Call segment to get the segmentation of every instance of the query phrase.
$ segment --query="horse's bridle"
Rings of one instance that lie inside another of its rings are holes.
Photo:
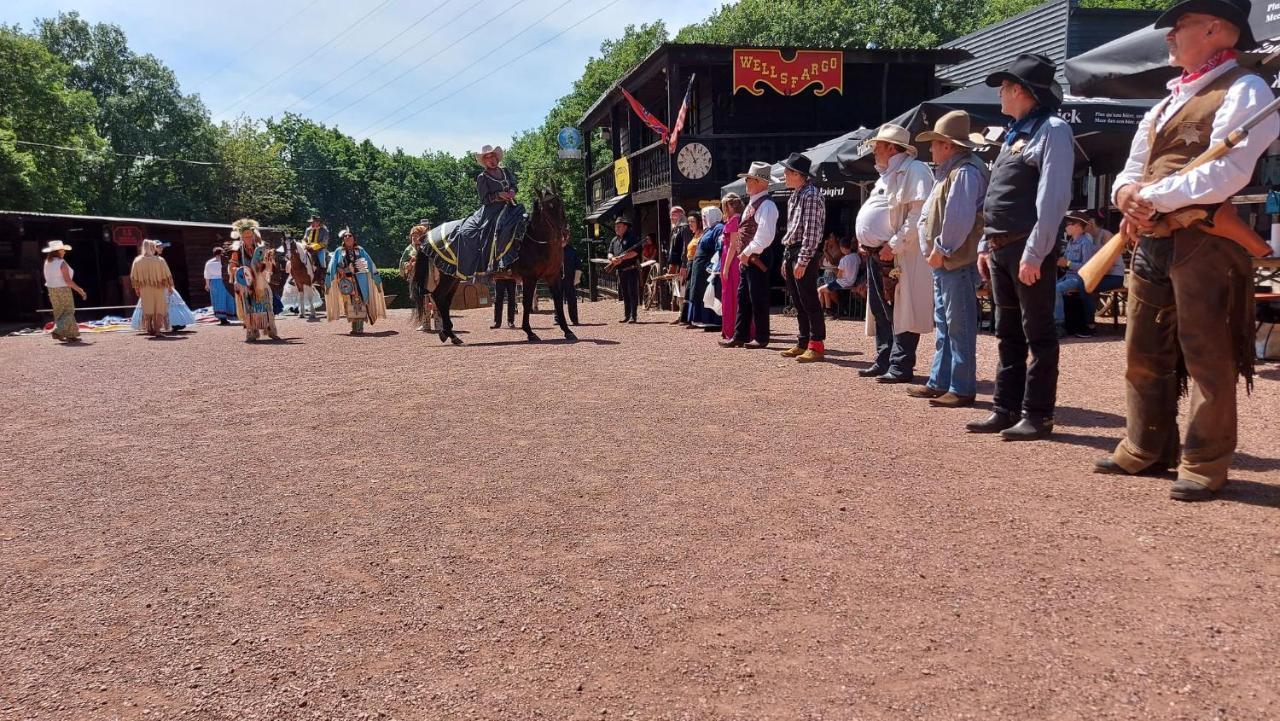
[[[555,221],[548,215],[547,219],[539,218],[540,224],[546,226],[550,232],[548,234],[549,237],[558,237],[558,228],[554,225]],[[531,233],[526,230],[526,236],[535,243],[545,245],[549,244],[550,240],[543,241],[538,239]],[[540,199],[534,203],[536,212],[544,202]],[[540,217],[543,214],[539,213]]]

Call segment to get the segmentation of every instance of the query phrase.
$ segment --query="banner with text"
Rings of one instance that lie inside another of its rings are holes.
[[[733,50],[733,71],[734,93],[741,89],[758,96],[764,94],[764,87],[768,87],[785,96],[797,95],[813,85],[815,95],[820,96],[833,92],[843,93],[843,51],[796,50],[792,59],[785,59],[781,50],[752,48]]]

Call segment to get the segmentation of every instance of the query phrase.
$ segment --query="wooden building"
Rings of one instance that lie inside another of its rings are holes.
[[[964,50],[906,50],[751,48],[710,45],[664,44],[625,75],[586,112],[579,123],[585,141],[587,220],[595,225],[593,237],[608,237],[612,215],[629,212],[639,233],[653,233],[663,248],[668,244],[668,211],[674,203],[689,209],[718,200],[720,187],[732,181],[755,160],[772,161],[813,146],[858,126],[874,127],[941,92],[936,68],[970,58]],[[691,105],[674,154],[633,110],[619,89],[625,89],[664,125],[672,127],[692,78]]]
[[[230,233],[230,224],[168,220],[69,215],[0,210],[0,322],[33,322],[40,320],[38,310],[48,308],[49,302],[43,286],[41,249],[51,240],[61,240],[74,247],[67,259],[75,271],[75,281],[88,292],[88,300],[80,304],[90,307],[130,306],[137,301],[128,280],[131,265],[142,239],[160,240],[172,244],[163,252],[175,279],[175,286],[192,308],[207,306],[210,298],[204,288],[203,268],[213,249],[227,241]],[[267,241],[275,243],[281,238],[278,232],[263,228]]]

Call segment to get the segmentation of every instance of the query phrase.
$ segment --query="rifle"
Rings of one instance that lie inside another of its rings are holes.
[[[1215,211],[1211,220],[1206,211],[1191,208],[1185,213],[1174,213],[1161,222],[1167,221],[1169,230],[1197,226],[1205,232],[1231,240],[1240,245],[1253,256],[1262,257],[1271,252],[1266,242],[1241,220],[1230,202],[1226,202]],[[1249,131],[1280,108],[1280,98],[1277,98],[1229,133],[1225,139],[1214,143],[1203,153],[1177,172],[1177,175],[1184,175],[1197,168],[1224,156],[1248,137]],[[1122,232],[1118,232],[1079,271],[1087,292],[1093,292],[1129,243],[1129,239]]]

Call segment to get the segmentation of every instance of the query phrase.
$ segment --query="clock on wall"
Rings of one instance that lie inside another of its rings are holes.
[[[708,175],[712,166],[712,157],[710,151],[704,144],[697,142],[691,142],[684,146],[677,154],[677,167],[681,174],[691,180],[699,180]]]

